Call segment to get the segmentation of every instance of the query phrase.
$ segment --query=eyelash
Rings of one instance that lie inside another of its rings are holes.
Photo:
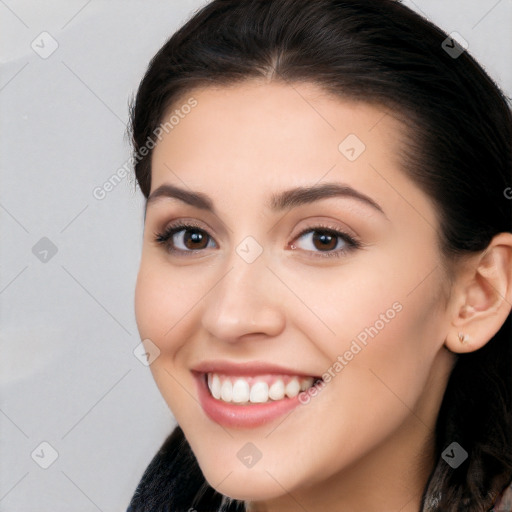
[[[335,257],[340,257],[363,246],[362,242],[347,234],[339,230],[326,225],[317,225],[307,228],[300,232],[295,238],[299,239],[308,233],[315,232],[321,232],[325,234],[331,235],[343,240],[349,246],[342,249],[333,250],[325,252],[319,251],[305,251],[314,253],[314,257],[328,258]],[[191,223],[185,223],[179,222],[169,226],[162,232],[154,234],[156,242],[162,245],[166,245],[169,252],[174,253],[190,253],[199,252],[205,249],[190,250],[186,250],[172,248],[169,243],[172,237],[177,233],[188,230],[196,230],[205,234],[211,240],[210,235],[198,225]]]

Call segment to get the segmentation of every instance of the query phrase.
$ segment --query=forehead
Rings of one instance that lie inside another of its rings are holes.
[[[346,162],[352,162],[371,144],[375,150],[380,142],[393,147],[388,156],[397,157],[403,131],[403,127],[384,106],[344,100],[330,94],[315,84],[303,83],[265,82],[261,80],[250,80],[245,82],[223,86],[197,88],[181,95],[163,117],[161,126],[167,127],[161,141],[154,150],[152,157],[157,162],[170,156],[179,161],[200,159],[215,162],[229,161],[234,165],[239,160],[249,163],[249,159],[257,160],[260,165],[264,161],[300,161],[319,165],[327,161],[337,160],[343,155],[348,158]]]
[[[358,187],[371,196],[389,199],[390,207],[404,212],[411,209],[422,210],[421,216],[431,217],[431,202],[402,171],[400,157],[405,140],[404,127],[391,111],[380,105],[346,100],[330,94],[316,84],[272,82],[253,80],[228,86],[196,88],[181,96],[165,114],[163,121],[174,115],[175,123],[156,146],[152,156],[152,191],[164,183],[173,183],[214,194],[224,203],[234,198],[230,192],[243,190],[246,201],[258,195],[259,204],[266,200],[267,192],[325,181],[339,181]],[[188,104],[194,104],[194,108],[182,108]]]

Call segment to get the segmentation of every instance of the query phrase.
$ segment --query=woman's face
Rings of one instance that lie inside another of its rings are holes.
[[[227,496],[249,500],[299,500],[307,507],[311,495],[326,497],[366,491],[355,484],[361,474],[386,496],[392,488],[404,503],[414,496],[416,482],[425,483],[431,436],[452,359],[443,345],[449,326],[446,309],[447,283],[437,246],[438,224],[432,202],[400,171],[401,124],[381,108],[331,97],[314,85],[251,81],[229,87],[197,89],[182,101],[196,106],[180,110],[179,119],[157,144],[152,157],[152,186],[147,208],[142,256],[136,291],[136,316],[140,334],[150,353],[159,354],[150,366],[156,383],[187,438],[209,483]],[[396,490],[397,473],[404,483]],[[313,380],[324,378],[311,389]]]

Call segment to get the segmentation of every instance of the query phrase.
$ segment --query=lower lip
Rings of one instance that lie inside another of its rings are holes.
[[[246,405],[239,405],[228,403],[215,399],[211,394],[207,385],[205,374],[199,374],[193,373],[198,385],[199,399],[201,405],[205,413],[210,419],[223,426],[234,428],[253,428],[267,424],[297,407],[300,403],[298,395],[292,398],[285,398],[281,400],[271,401],[265,403]]]

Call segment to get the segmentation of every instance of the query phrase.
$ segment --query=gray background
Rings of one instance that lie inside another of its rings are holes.
[[[0,201],[1,236],[0,301],[1,348],[0,359],[0,510],[6,512],[65,512],[124,511],[141,474],[175,423],[147,368],[132,354],[139,341],[133,310],[133,294],[140,253],[143,222],[142,199],[131,178],[126,178],[101,200],[95,198],[92,191],[106,181],[129,159],[129,148],[125,133],[128,100],[137,87],[149,60],[171,33],[205,1],[82,0],[43,2],[20,0],[0,0],[0,168],[1,178]],[[510,96],[512,92],[512,0],[445,1],[417,0],[404,2],[450,32],[457,31],[469,42],[469,49]],[[58,43],[57,49],[49,57],[47,53]]]

